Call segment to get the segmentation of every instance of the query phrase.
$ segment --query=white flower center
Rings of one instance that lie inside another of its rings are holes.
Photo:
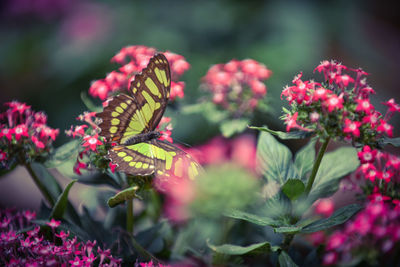
[[[97,143],[97,139],[95,138],[91,138],[87,141],[90,142],[88,143],[92,145]]]

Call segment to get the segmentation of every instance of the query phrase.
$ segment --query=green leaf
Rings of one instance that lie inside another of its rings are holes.
[[[134,186],[132,187],[131,187],[121,191],[109,199],[107,203],[108,203],[109,207],[113,208],[120,204],[124,203],[125,201],[130,200],[136,198],[140,198],[136,193],[139,188],[138,186]]]
[[[78,140],[73,140],[56,149],[51,155],[49,159],[44,163],[45,167],[49,168],[53,168],[57,167],[62,164],[63,164],[67,161],[71,160],[76,161],[76,159],[78,155],[78,148],[80,145],[80,141]]]
[[[280,267],[296,267],[298,266],[285,251],[281,251],[278,258],[279,264]]]
[[[84,103],[88,110],[96,112],[100,112],[102,111],[102,107],[100,106],[96,106],[92,101],[87,95],[86,92],[82,91],[80,96],[83,103]]]
[[[72,180],[65,188],[64,190],[57,200],[56,204],[54,206],[50,215],[50,219],[54,218],[55,219],[61,219],[67,207],[68,203],[68,195],[70,190],[73,185],[77,180]]]
[[[345,222],[363,207],[357,204],[352,204],[341,208],[336,211],[328,218],[318,220],[304,227],[301,231],[301,233],[311,233],[327,229],[337,225],[339,225]]]
[[[232,136],[237,133],[243,132],[246,128],[249,122],[249,120],[245,119],[231,119],[233,120],[229,120],[223,121],[220,125],[220,129],[223,135],[223,136],[228,138]]]
[[[249,126],[250,129],[253,129],[269,133],[279,137],[281,139],[303,139],[311,136],[315,133],[314,132],[304,131],[295,131],[289,132],[275,131],[270,129],[266,126],[262,127]]]
[[[37,176],[48,190],[52,196],[53,200],[56,200],[61,193],[62,192],[62,188],[54,177],[43,164],[37,163],[32,163],[31,166],[33,170]]]
[[[207,240],[207,244],[209,248],[218,253],[230,255],[242,255],[250,253],[263,253],[271,251],[275,251],[279,249],[278,248],[277,246],[271,246],[270,242],[266,242],[256,243],[251,245],[245,246],[241,246],[229,244],[225,244],[218,246],[211,244]]]
[[[277,233],[297,233],[303,228],[300,226],[282,226],[280,227],[274,228],[274,232]]]
[[[305,187],[304,183],[299,179],[290,179],[286,181],[282,188],[283,193],[292,201],[296,199],[304,193]]]
[[[386,137],[383,137],[380,141],[379,139],[379,144],[382,146],[389,144],[394,145],[392,146],[399,147],[400,145],[400,137],[395,138],[391,138],[384,136]]]
[[[257,149],[257,153],[258,167],[260,171],[265,177],[269,181],[276,181],[279,185],[283,185],[289,178],[298,178],[292,161],[292,155],[289,149],[285,146],[277,141],[272,135],[267,132],[261,132],[258,142]]]
[[[260,216],[253,214],[237,210],[231,210],[229,211],[224,212],[224,216],[226,216],[232,218],[244,220],[249,222],[252,223],[263,226],[276,226],[280,223],[269,217]]]
[[[309,196],[309,200],[312,202],[319,198],[324,198],[329,196],[336,192],[338,188],[341,178],[346,175],[356,170],[359,166],[359,162],[356,149],[352,147],[342,147],[332,152],[326,153],[323,158],[320,166],[314,183]]]
[[[311,171],[315,160],[315,146],[316,140],[311,140],[308,144],[298,151],[296,155],[295,156],[294,164],[298,173],[303,181],[306,181],[306,174]]]

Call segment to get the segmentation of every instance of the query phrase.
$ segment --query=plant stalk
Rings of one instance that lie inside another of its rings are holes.
[[[310,176],[305,190],[305,194],[308,195],[310,192],[312,188],[312,186],[315,180],[318,170],[324,154],[326,150],[330,140],[330,137],[327,137],[327,138],[323,144],[322,145],[318,153],[317,158],[315,162]]]
[[[36,185],[39,189],[44,197],[50,205],[52,207],[54,207],[55,203],[50,193],[37,176],[32,167],[30,163],[25,162],[23,164],[32,178]]]
[[[288,252],[290,245],[295,235],[293,234],[285,234],[284,237],[284,239],[282,243],[281,247],[283,251]]]
[[[133,199],[129,199],[131,200],[127,200],[127,204],[126,223],[126,228],[127,232],[134,234],[133,233],[134,225],[133,208]]]

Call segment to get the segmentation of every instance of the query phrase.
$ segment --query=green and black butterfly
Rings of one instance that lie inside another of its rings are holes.
[[[136,75],[130,86],[130,95],[122,94],[113,97],[103,111],[96,115],[103,120],[99,125],[101,129],[100,135],[105,137],[108,141],[117,143],[118,145],[112,147],[108,152],[107,158],[117,165],[116,170],[132,175],[139,176],[145,176],[154,174],[182,176],[186,176],[193,178],[199,174],[201,166],[188,154],[170,143],[158,140],[161,135],[159,131],[155,130],[163,115],[167,105],[170,93],[171,77],[169,64],[166,58],[163,54],[157,54],[151,58],[147,66],[141,73]]]

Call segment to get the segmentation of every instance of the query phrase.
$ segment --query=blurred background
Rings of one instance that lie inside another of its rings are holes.
[[[233,58],[240,59],[251,58],[263,63],[274,73],[266,83],[268,88],[267,99],[271,106],[270,116],[259,119],[259,125],[266,124],[275,129],[283,129],[283,124],[278,119],[281,113],[283,103],[279,97],[283,86],[291,83],[293,76],[303,70],[305,79],[311,78],[313,69],[324,59],[335,59],[350,67],[361,67],[370,74],[368,83],[378,92],[372,103],[383,113],[386,109],[379,103],[393,97],[399,102],[398,72],[400,68],[400,23],[398,11],[391,3],[379,1],[238,1],[218,0],[184,1],[175,0],[161,1],[39,0],[7,0],[0,3],[0,73],[1,103],[13,100],[25,102],[37,111],[42,110],[48,114],[48,126],[61,129],[56,142],[57,147],[70,139],[63,132],[77,122],[75,118],[86,109],[81,100],[81,93],[88,91],[91,81],[102,78],[118,66],[110,63],[111,57],[125,45],[146,45],[162,51],[168,50],[184,56],[192,66],[181,79],[186,82],[185,98],[177,100],[181,106],[194,102],[204,94],[199,88],[200,81],[211,65],[226,62]],[[204,142],[209,137],[194,131],[201,128],[200,121],[182,116],[182,120],[174,126],[173,138],[192,144]],[[400,126],[398,115],[390,123]]]
[[[376,91],[375,104],[399,95],[398,74],[400,67],[400,24],[398,12],[389,2],[371,1],[234,1],[223,0],[183,1],[176,0],[156,1],[40,0],[2,0],[0,23],[0,76],[1,102],[16,100],[27,102],[35,110],[43,110],[48,114],[49,126],[59,128],[61,133],[57,141],[58,146],[68,139],[62,132],[76,122],[75,118],[84,111],[85,107],[80,99],[81,92],[87,92],[92,80],[103,78],[117,66],[110,63],[111,57],[125,45],[146,45],[162,51],[168,50],[185,56],[191,67],[182,79],[186,82],[185,97],[181,103],[193,103],[203,94],[198,89],[200,80],[212,64],[224,63],[233,58],[239,59],[252,58],[263,63],[273,72],[273,76],[267,81],[268,93],[272,116],[263,121],[282,128],[282,124],[274,121],[281,113],[281,103],[279,96],[283,86],[290,83],[294,75],[303,70],[306,78],[310,78],[315,67],[324,59],[335,59],[350,67],[361,67],[370,74],[368,82]],[[178,126],[173,135],[186,137],[178,131],[185,131]],[[383,107],[377,109],[385,112]]]

